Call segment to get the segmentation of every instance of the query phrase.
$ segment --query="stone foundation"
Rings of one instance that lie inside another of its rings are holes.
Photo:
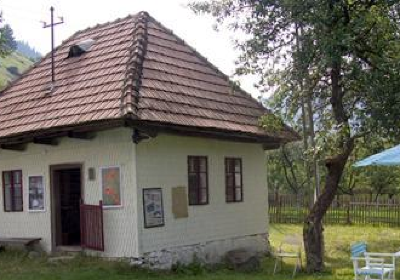
[[[223,262],[227,252],[235,249],[244,248],[263,254],[267,253],[269,249],[268,234],[257,234],[221,240],[210,241],[202,243],[184,246],[180,246],[163,249],[159,251],[148,252],[144,253],[142,258],[138,259],[132,259],[131,264],[137,265],[153,269],[171,269],[172,266],[178,263],[185,265],[192,263],[195,259],[204,264],[215,264]]]

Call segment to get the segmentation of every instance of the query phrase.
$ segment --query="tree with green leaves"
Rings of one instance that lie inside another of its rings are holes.
[[[2,29],[2,35],[4,38],[4,44],[7,49],[11,52],[15,51],[17,48],[17,42],[14,37],[12,28],[11,27],[9,24],[5,24],[3,28]]]
[[[237,74],[257,73],[260,78],[259,88],[268,91],[274,88],[275,110],[279,112],[285,111],[285,119],[295,118],[299,115],[303,98],[308,96],[311,101],[312,113],[316,135],[316,146],[310,153],[314,155],[322,154],[326,172],[324,187],[305,220],[303,232],[308,272],[322,271],[324,264],[323,218],[335,196],[347,161],[353,151],[356,139],[370,133],[383,133],[386,137],[399,135],[400,125],[400,93],[400,37],[399,0],[288,0],[284,1],[266,0],[212,0],[192,3],[191,7],[195,12],[212,14],[219,24],[226,24],[242,36],[235,42],[241,53],[238,62]]]
[[[267,164],[268,176],[268,184],[270,188],[270,191],[279,192],[283,192],[296,195],[299,200],[304,194],[309,194],[313,191],[308,188],[308,184],[307,171],[304,165],[304,152],[303,148],[299,142],[290,143],[283,145],[278,149],[269,151],[267,154],[268,160]]]
[[[0,27],[0,57],[3,57],[9,55],[11,51],[7,46],[7,29],[5,24],[4,26]],[[3,15],[1,11],[0,12],[0,25],[3,21]]]

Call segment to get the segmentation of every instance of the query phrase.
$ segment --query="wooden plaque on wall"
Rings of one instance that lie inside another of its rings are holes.
[[[174,216],[175,219],[183,218],[187,218],[188,216],[188,200],[186,190],[186,188],[182,186],[180,186],[172,188],[172,212]]]

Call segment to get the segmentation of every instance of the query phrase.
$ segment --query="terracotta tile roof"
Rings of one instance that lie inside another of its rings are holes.
[[[298,136],[289,128],[273,133],[264,131],[258,125],[258,120],[261,115],[270,113],[249,95],[240,90],[234,90],[228,78],[199,54],[170,31],[146,13],[142,13],[77,32],[57,48],[55,54],[56,82],[54,91],[49,90],[51,76],[50,55],[47,56],[19,79],[0,93],[0,139],[41,131],[87,124],[92,122],[131,119],[138,125],[142,123],[196,129],[217,131],[263,139],[272,138],[277,142],[294,140]],[[66,58],[71,46],[88,39],[93,39],[94,43],[88,51],[77,57]]]

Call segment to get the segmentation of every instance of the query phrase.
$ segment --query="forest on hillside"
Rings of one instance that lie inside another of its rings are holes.
[[[24,41],[19,41],[15,39],[12,28],[9,24],[5,24],[1,30],[1,40],[3,47],[0,53],[0,88],[4,88],[8,83],[16,79],[20,76],[36,62],[41,58],[41,55],[34,47],[30,46],[28,42]]]
[[[34,48],[35,47],[30,46],[29,42],[25,41],[22,41],[18,40],[17,43],[17,47],[16,51],[29,58],[35,62],[39,60],[42,56],[42,54]]]

